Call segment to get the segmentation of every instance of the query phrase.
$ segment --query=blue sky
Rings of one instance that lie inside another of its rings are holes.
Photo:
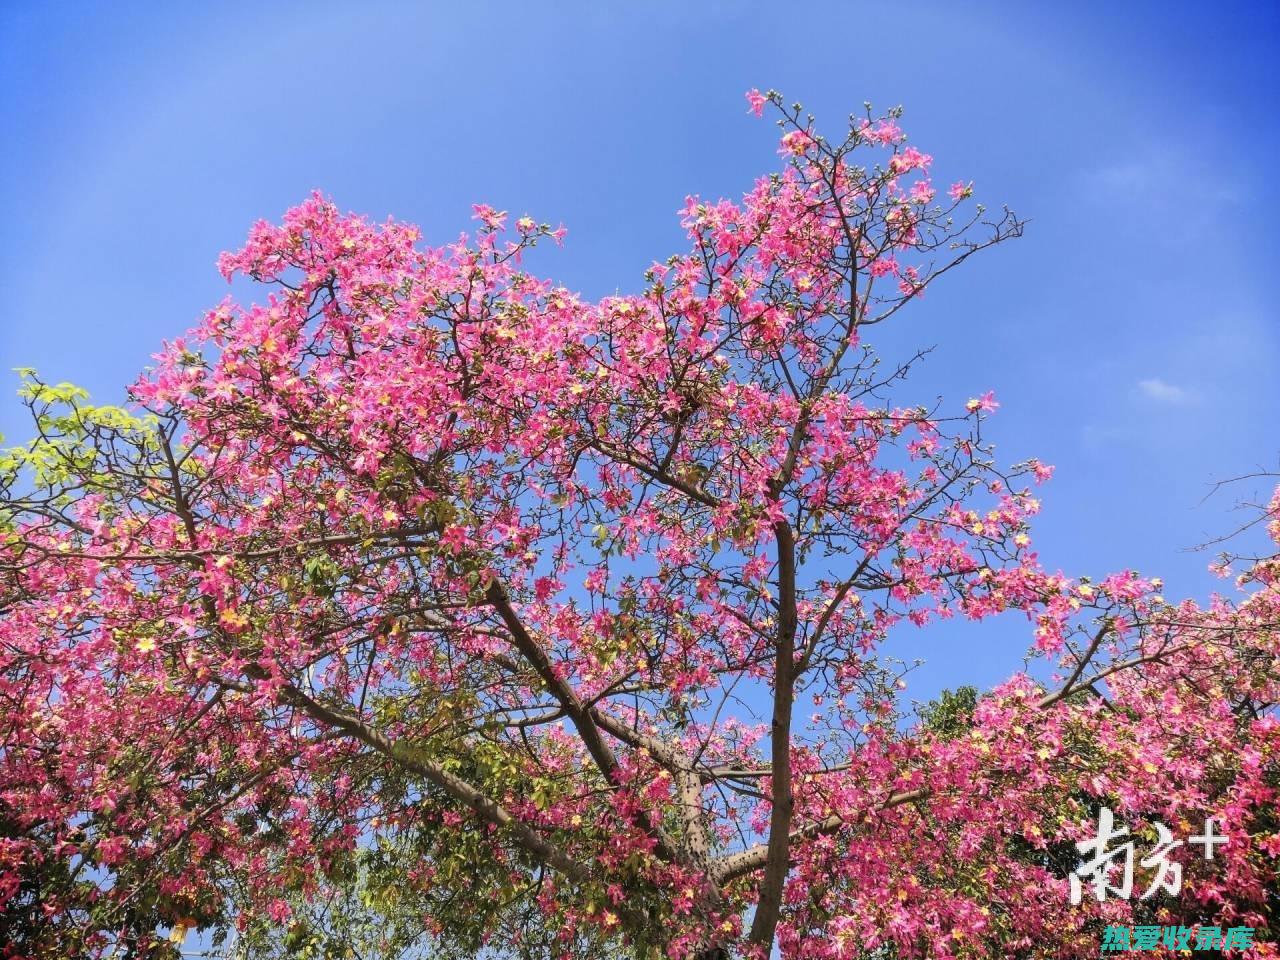
[[[1003,406],[991,429],[1007,461],[1035,455],[1058,466],[1035,537],[1045,562],[1075,575],[1131,567],[1167,578],[1170,595],[1203,595],[1216,583],[1189,547],[1234,525],[1230,495],[1200,503],[1214,480],[1278,462],[1280,341],[1274,160],[1280,140],[1270,63],[1280,54],[1280,7],[1264,2],[988,3],[561,3],[53,4],[10,0],[0,7],[0,205],[0,370],[29,365],[113,402],[163,339],[180,333],[227,291],[213,264],[260,217],[273,218],[317,187],[352,211],[418,222],[432,243],[454,238],[478,201],[568,225],[566,248],[541,259],[541,270],[589,296],[636,289],[645,265],[683,248],[675,211],[687,193],[735,196],[776,164],[773,128],[746,116],[743,90],[774,87],[805,104],[831,132],[864,101],[907,107],[903,126],[935,162],[937,180],[974,179],[980,201],[1009,204],[1031,221],[1026,237],[967,263],[880,337],[887,354],[937,345],[902,397],[916,403],[995,390]],[[1007,674],[1026,634],[1015,626],[984,632],[948,627],[900,653],[931,657],[917,691]],[[26,435],[16,398],[0,389],[0,430],[12,441]]]

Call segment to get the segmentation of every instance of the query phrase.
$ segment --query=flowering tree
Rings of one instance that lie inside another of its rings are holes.
[[[792,957],[1090,956],[1103,922],[1148,917],[1275,926],[1278,564],[1259,560],[1236,597],[1169,604],[1156,581],[1126,571],[1095,582],[1044,569],[1030,543],[1031,491],[1052,470],[1035,461],[1001,470],[985,436],[992,396],[938,410],[894,400],[908,367],[880,365],[870,335],[971,254],[1021,232],[1013,214],[988,215],[963,182],[936,196],[928,156],[906,143],[896,115],[855,117],[840,141],[822,139],[799,109],[752,91],[750,107],[780,114],[784,166],[736,202],[687,202],[688,252],[650,267],[641,293],[589,302],[522,269],[527,250],[560,230],[478,206],[475,236],[424,250],[414,227],[346,216],[318,195],[253,232],[220,266],[269,288],[253,307],[224,301],[131,388],[131,411],[91,406],[83,393],[27,375],[23,389],[38,437],[4,455],[0,553],[0,891],[9,956],[169,956],[192,929],[247,956]],[[1073,850],[1105,803],[1134,825],[1217,822],[1230,839],[1213,862],[1187,859],[1181,897],[1069,903]],[[919,723],[904,714],[900,668],[879,653],[886,635],[1010,612],[1027,619],[1034,661],[985,695],[946,697]]]

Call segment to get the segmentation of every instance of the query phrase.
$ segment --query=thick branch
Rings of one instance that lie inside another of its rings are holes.
[[[710,840],[705,822],[702,801],[703,780],[690,760],[661,740],[643,734],[624,722],[596,708],[592,708],[589,713],[596,724],[619,740],[633,747],[645,750],[665,769],[671,773],[679,794],[679,806],[686,833],[683,851],[693,863],[706,868],[710,851]]]
[[[771,730],[771,804],[769,836],[765,852],[765,872],[750,933],[751,943],[767,946],[772,944],[781,909],[782,893],[790,866],[791,826],[794,802],[790,759],[795,670],[795,640],[797,625],[796,569],[794,536],[789,522],[784,519],[774,525],[778,550],[779,620],[775,653],[773,711]]]
[[[507,831],[517,844],[540,861],[552,867],[570,879],[580,883],[590,879],[591,869],[574,860],[527,825],[514,818],[510,812],[466,782],[416,751],[384,735],[359,719],[322,704],[292,685],[281,688],[281,699],[303,711],[314,720],[342,731],[390,759],[403,768],[419,775],[474,811],[481,819]]]
[[[744,851],[721,858],[715,863],[715,875],[718,882],[724,884],[747,875],[765,866],[768,861],[768,845],[761,844]],[[801,828],[791,835],[791,840],[800,840],[834,832],[846,823],[842,818],[832,815],[820,821],[816,821]],[[885,810],[928,797],[929,791],[925,788],[892,794],[877,810]]]
[[[615,786],[618,781],[619,762],[603,738],[592,714],[582,702],[570,684],[558,675],[545,651],[525,627],[500,584],[495,579],[486,590],[486,598],[498,613],[511,635],[513,645],[533,668],[574,725],[587,750],[610,784]],[[677,860],[674,846],[661,828],[642,812],[643,826],[655,837],[658,855],[669,862]]]

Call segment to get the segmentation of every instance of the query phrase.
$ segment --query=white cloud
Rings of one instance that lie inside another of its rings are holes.
[[[1188,403],[1192,398],[1188,391],[1178,386],[1167,382],[1159,378],[1149,378],[1139,381],[1137,385],[1138,389],[1145,397],[1160,403],[1172,405],[1180,405]]]
[[[1082,182],[1087,189],[1104,193],[1108,202],[1125,199],[1146,202],[1156,201],[1185,212],[1187,190],[1193,186],[1198,202],[1220,207],[1239,203],[1243,198],[1238,186],[1221,177],[1212,176],[1213,156],[1191,153],[1181,147],[1165,143],[1134,144],[1128,157],[1118,162],[1083,171]]]
[[[1119,192],[1132,194],[1148,190],[1161,177],[1165,175],[1166,171],[1157,169],[1148,163],[1129,162],[1100,168],[1086,175],[1087,182],[1093,187],[1104,187]]]
[[[1181,147],[1162,143],[1136,143],[1119,162],[1080,171],[1077,183],[1086,204],[1107,209],[1114,220],[1127,221],[1127,227],[1160,246],[1180,248],[1190,241],[1203,248],[1209,234],[1219,235],[1230,228],[1228,221],[1245,196],[1241,185],[1215,173],[1216,159],[1213,155],[1192,153]]]

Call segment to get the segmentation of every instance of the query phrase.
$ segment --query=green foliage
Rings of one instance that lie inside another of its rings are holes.
[[[53,491],[72,483],[82,484],[85,490],[110,495],[119,489],[110,467],[125,454],[142,455],[155,448],[156,420],[152,417],[139,417],[118,406],[90,404],[88,392],[67,382],[51,386],[40,380],[32,370],[24,368],[18,371],[22,380],[17,394],[31,414],[35,437],[25,444],[0,450],[0,489],[8,489],[24,477],[34,488]]]
[[[972,727],[974,710],[977,704],[978,692],[974,686],[964,685],[954,690],[944,690],[937,699],[925,705],[920,711],[921,722],[924,730],[949,740],[964,734]]]

